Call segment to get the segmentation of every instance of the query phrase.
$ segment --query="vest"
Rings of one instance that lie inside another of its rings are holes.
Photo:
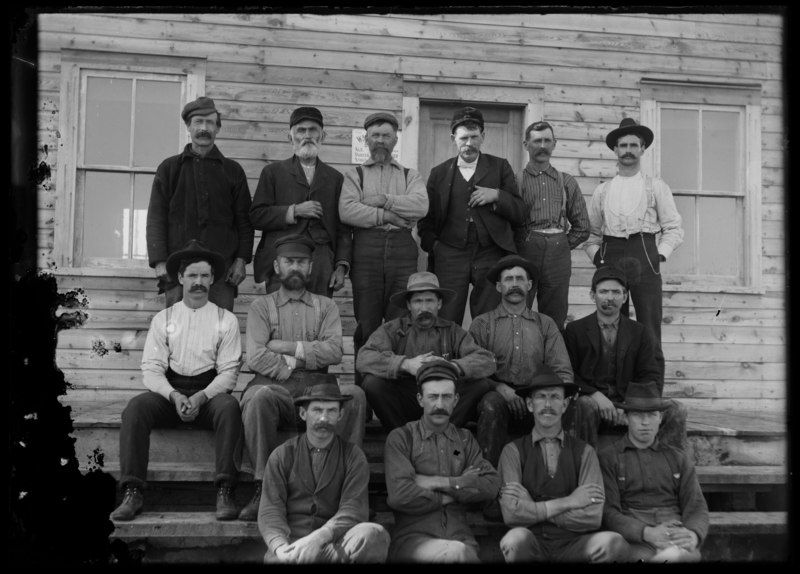
[[[479,211],[469,207],[468,202],[473,189],[471,182],[474,176],[467,182],[456,167],[451,190],[447,218],[439,239],[450,246],[463,249],[467,245],[469,234],[469,219],[473,219],[479,245],[488,247],[492,242]]]

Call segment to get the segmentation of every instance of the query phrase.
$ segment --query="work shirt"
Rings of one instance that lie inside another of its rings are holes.
[[[502,303],[493,310],[478,316],[472,321],[469,331],[479,346],[492,352],[496,358],[497,370],[491,379],[516,387],[524,386],[539,369],[543,363],[547,365],[565,382],[573,383],[573,373],[568,353],[562,336],[555,322],[549,317],[527,308],[521,314],[511,314]]]
[[[600,527],[603,509],[601,504],[593,504],[580,509],[573,509],[555,515],[553,511],[553,501],[532,501],[517,505],[508,498],[501,496],[500,504],[505,524],[510,527],[526,527],[548,521],[564,529],[578,533],[596,530]],[[521,457],[516,444],[510,442],[503,448],[498,465],[502,484],[513,482],[523,483]],[[578,486],[589,484],[603,485],[603,479],[596,452],[590,445],[586,444],[580,459]],[[555,436],[556,442],[551,441],[541,449],[543,464],[548,465],[548,473],[555,474],[556,464],[564,443],[564,431],[562,430]],[[544,437],[535,426],[530,435],[533,444],[545,441]]]
[[[362,164],[363,186],[359,183],[358,171],[354,167],[346,173],[339,201],[339,213],[343,223],[360,228],[380,227],[387,230],[399,229],[392,224],[384,222],[384,211],[391,211],[401,217],[414,223],[427,214],[429,204],[426,186],[417,170],[409,169],[407,176],[403,166],[394,159],[388,164],[379,163],[370,158]],[[363,198],[385,194],[387,201],[383,207],[373,207],[362,203]]]
[[[239,324],[234,314],[210,302],[197,309],[190,308],[182,300],[169,308],[161,311],[153,318],[146,338],[141,365],[144,386],[168,399],[174,389],[167,379],[166,374],[168,368],[181,376],[196,376],[215,368],[218,374],[203,391],[209,400],[220,393],[232,391],[236,386],[241,365],[242,348]]]

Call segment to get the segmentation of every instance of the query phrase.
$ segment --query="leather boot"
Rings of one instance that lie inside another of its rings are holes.
[[[252,522],[257,520],[258,514],[262,491],[262,481],[259,480],[255,481],[255,489],[254,496],[247,505],[243,508],[239,514],[239,520],[248,521]]]
[[[140,487],[131,486],[127,486],[124,493],[123,500],[119,507],[112,513],[110,517],[112,521],[129,521],[133,520],[135,516],[141,512],[143,505],[143,495]]]
[[[235,502],[233,494],[233,487],[224,483],[219,486],[217,494],[216,507],[216,520],[224,521],[236,519],[239,513],[238,509]]]

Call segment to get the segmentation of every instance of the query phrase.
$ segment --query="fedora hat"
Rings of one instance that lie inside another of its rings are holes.
[[[170,277],[177,279],[178,270],[183,260],[189,258],[201,258],[208,262],[212,267],[214,275],[214,282],[220,279],[224,276],[226,269],[225,260],[220,254],[207,248],[203,242],[192,238],[184,247],[184,249],[171,253],[166,262],[166,268]]]
[[[434,273],[428,272],[419,272],[411,275],[408,280],[406,290],[395,293],[390,298],[390,302],[398,306],[403,307],[407,297],[414,293],[432,291],[438,294],[443,300],[455,295],[455,292],[449,289],[440,288],[438,278]]]
[[[303,394],[293,399],[294,404],[299,406],[304,405],[312,401],[335,401],[341,403],[347,402],[354,397],[351,395],[342,395],[334,374],[326,374],[324,380],[329,381],[331,377],[334,382],[327,382],[311,385],[306,388]]]
[[[526,385],[516,389],[514,393],[523,398],[528,397],[532,391],[543,388],[556,386],[560,386],[564,388],[565,397],[571,396],[578,392],[579,388],[577,384],[565,382],[547,365],[542,363]]]
[[[530,280],[536,280],[538,273],[536,267],[529,261],[523,257],[515,254],[505,256],[498,260],[496,264],[489,270],[486,276],[487,280],[491,283],[496,283],[500,278],[502,271],[510,268],[519,266],[526,270]]]
[[[606,137],[606,143],[609,148],[613,150],[616,146],[619,138],[628,135],[636,135],[641,137],[644,141],[644,147],[649,148],[654,138],[653,132],[645,126],[639,124],[632,118],[623,118],[618,128],[611,131]]]
[[[627,388],[625,397],[623,402],[611,402],[617,407],[627,411],[662,411],[668,409],[670,404],[662,399],[655,381],[641,383],[631,382]]]

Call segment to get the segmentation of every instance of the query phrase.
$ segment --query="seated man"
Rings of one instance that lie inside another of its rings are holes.
[[[343,354],[341,321],[338,308],[332,299],[307,291],[311,275],[314,243],[304,235],[292,234],[278,239],[275,244],[276,254],[274,268],[281,282],[279,290],[260,297],[253,301],[248,312],[246,331],[247,347],[247,364],[256,374],[242,393],[241,404],[245,444],[241,469],[254,475],[255,494],[239,515],[240,520],[256,521],[261,492],[262,478],[268,457],[278,445],[278,429],[283,428],[296,429],[297,415],[292,399],[303,394],[307,386],[317,383],[331,365],[340,363]],[[363,390],[353,385],[348,385],[342,392],[355,400],[343,409],[338,428],[339,435],[360,447],[363,441],[366,401]]]
[[[708,531],[709,513],[692,461],[685,451],[659,441],[657,435],[663,412],[668,408],[668,404],[662,400],[656,384],[652,382],[642,385],[629,385],[624,402],[616,405],[627,413],[628,427],[627,434],[600,451],[599,458],[605,484],[606,501],[603,514],[604,526],[623,535],[631,547],[630,559],[634,561],[665,562],[696,562],[701,560],[700,547]]]
[[[423,364],[417,372],[417,399],[423,411],[422,417],[390,432],[386,440],[384,458],[386,471],[387,503],[394,510],[395,526],[388,561],[399,562],[479,562],[479,546],[467,521],[465,504],[482,503],[495,499],[499,486],[497,471],[482,457],[478,444],[469,430],[456,428],[449,420],[459,399],[455,386],[460,372],[452,362],[437,358]]]
[[[534,426],[534,420],[524,401],[515,391],[526,384],[542,364],[547,365],[565,382],[572,383],[573,375],[569,357],[561,334],[556,323],[548,316],[534,311],[527,306],[527,296],[536,277],[536,270],[528,260],[517,255],[502,257],[487,274],[487,280],[495,284],[501,295],[501,303],[497,308],[474,318],[469,330],[477,344],[493,353],[497,363],[497,370],[488,380],[491,390],[481,400],[478,406],[477,438],[486,458],[497,467],[501,451],[507,442],[510,429],[515,435],[528,434]]]
[[[142,362],[143,384],[150,390],[131,399],[123,412],[120,433],[120,482],[124,490],[123,503],[110,515],[113,521],[131,521],[142,509],[149,454],[149,436],[152,429],[173,427],[181,422],[192,422],[203,428],[212,428],[215,434],[216,452],[215,486],[217,490],[216,520],[233,520],[239,514],[233,496],[238,474],[235,464],[235,453],[242,437],[241,416],[237,401],[230,394],[236,385],[241,364],[242,351],[239,324],[234,314],[209,301],[209,291],[214,281],[224,279],[226,269],[224,258],[198,241],[190,240],[183,249],[172,253],[166,261],[166,269],[170,276],[176,277],[183,290],[182,300],[159,312],[152,320],[143,351]]]
[[[385,561],[390,541],[389,533],[379,524],[366,522],[368,514],[368,487],[370,472],[366,457],[361,448],[345,441],[335,434],[343,403],[353,398],[341,394],[335,376],[328,374],[326,383],[307,387],[304,394],[294,399],[301,418],[306,424],[306,432],[285,442],[273,451],[268,460],[264,475],[258,514],[258,526],[268,548],[265,563],[364,563]]]
[[[577,387],[571,383],[565,383],[543,364],[528,385],[515,391],[526,400],[526,408],[533,414],[535,425],[531,433],[507,444],[500,457],[501,491],[500,506],[504,521],[512,529],[501,539],[500,546],[506,562],[612,562],[624,559],[628,552],[628,546],[621,534],[598,530],[601,525],[604,495],[601,472],[595,450],[583,441],[568,435],[562,430],[562,415]]]
[[[458,376],[458,391],[460,398],[452,414],[452,423],[459,428],[474,417],[478,402],[489,389],[489,383],[484,379],[495,371],[495,360],[491,353],[477,345],[470,334],[454,322],[438,317],[444,299],[453,295],[452,291],[439,288],[438,278],[431,272],[419,272],[411,275],[407,283],[407,289],[394,294],[391,298],[395,305],[406,305],[411,316],[403,316],[384,323],[374,331],[357,355],[356,370],[363,374],[363,386],[369,403],[385,429],[390,431],[420,417],[423,412],[417,398],[415,377],[423,364],[439,357],[450,361],[455,365]]]
[[[616,267],[606,266],[598,269],[592,277],[590,295],[596,306],[595,312],[581,319],[568,323],[564,336],[575,378],[581,394],[575,405],[574,418],[564,427],[593,446],[598,448],[598,433],[624,434],[626,422],[624,411],[613,406],[613,401],[622,401],[629,384],[655,381],[661,394],[664,383],[656,359],[656,345],[652,332],[642,324],[621,314],[620,309],[628,297],[628,282],[625,272]],[[686,432],[687,408],[679,402],[670,399],[660,436],[662,440],[684,449],[687,443]]]

